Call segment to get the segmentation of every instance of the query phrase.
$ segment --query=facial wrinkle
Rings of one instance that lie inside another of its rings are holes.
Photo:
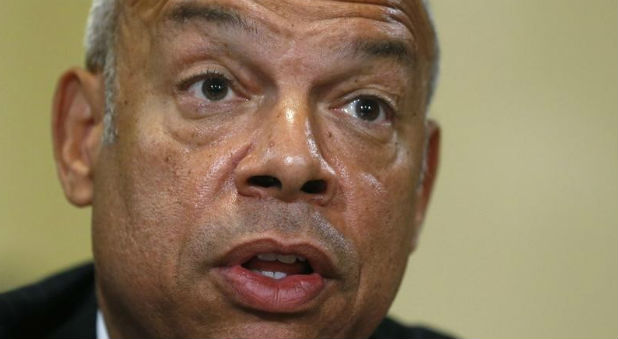
[[[234,9],[215,3],[202,4],[190,3],[181,3],[172,7],[167,18],[178,24],[184,24],[198,20],[202,21],[226,26],[226,28],[239,29],[251,34],[256,34],[260,32],[258,25],[248,18],[240,14]]]
[[[199,181],[195,185],[197,192],[197,197],[194,203],[194,208],[198,209],[202,206],[214,203],[218,199],[225,195],[226,191],[223,186],[230,180],[230,177],[240,159],[244,158],[251,148],[250,143],[230,152],[227,156],[213,159],[210,163],[207,171],[199,177]],[[209,161],[211,157],[208,158],[203,161]]]
[[[151,21],[160,18],[166,7],[170,4],[171,0],[127,0],[123,1],[121,0],[120,2],[125,4],[125,8],[126,8],[139,15],[143,21]]]
[[[431,43],[431,30],[427,29],[429,25],[426,11],[423,4],[419,0],[405,1],[383,1],[373,0],[369,1],[357,0],[313,0],[309,6],[303,1],[296,1],[292,4],[269,0],[255,1],[242,0],[225,2],[224,1],[210,2],[205,8],[219,9],[216,11],[208,11],[215,14],[207,16],[214,20],[219,19],[251,26],[254,31],[258,25],[267,28],[273,32],[281,35],[295,27],[300,23],[323,22],[339,19],[362,18],[397,24],[406,27],[412,37],[413,47],[429,52],[431,47],[416,46],[416,42]],[[191,5],[192,2],[181,1],[180,4],[173,4],[168,0],[132,0],[127,2],[127,8],[139,12],[139,16],[148,21],[161,17],[168,7],[184,8],[182,3],[186,3],[187,8],[201,7]],[[250,16],[258,20],[254,23],[248,24]],[[222,14],[217,16],[216,12]]]
[[[344,19],[353,17],[362,18],[400,25],[408,31],[411,37],[413,48],[421,53],[429,60],[433,59],[435,46],[434,35],[427,10],[424,5],[420,0],[400,1],[380,1],[374,0],[370,1],[338,0],[317,0],[330,3],[329,12],[329,16],[321,19],[326,20]],[[349,8],[333,6],[333,2],[348,4],[358,4],[359,10],[351,13]],[[359,9],[366,9],[363,12]]]
[[[309,4],[305,1],[292,1],[284,2],[277,0],[261,0],[255,1],[241,0],[242,2],[239,6],[246,7],[245,11],[257,19],[263,26],[267,23],[274,33],[287,36],[286,31],[290,32],[290,28],[294,29],[300,25],[313,25],[318,22],[323,22],[336,19],[364,18],[387,23],[397,23],[404,24],[412,33],[411,25],[406,22],[407,17],[398,1],[388,1],[384,2],[376,1],[365,2],[361,1],[317,0],[312,0]]]
[[[263,0],[259,2],[262,8],[268,8],[270,12],[277,13],[279,17],[283,18],[287,21],[304,22],[309,22],[331,16],[338,16],[343,13],[353,13],[358,14],[362,12],[372,18],[381,18],[387,9],[397,10],[401,9],[392,2],[369,1],[371,2],[355,1],[329,0],[312,0],[309,5],[305,0],[288,1],[285,3],[281,3],[277,0]],[[289,14],[300,13],[292,18]]]
[[[321,0],[314,0],[309,4],[305,1],[300,1],[296,0],[291,4],[284,4],[276,6],[270,5],[277,8],[279,12],[285,12],[287,13],[278,15],[288,22],[288,27],[294,27],[296,23],[308,23],[335,19],[348,18],[362,18],[389,23],[398,23],[408,28],[409,32],[415,32],[412,28],[412,23],[416,20],[411,20],[416,13],[412,11],[412,7],[401,1],[381,1]],[[262,7],[269,7],[268,3],[273,0],[265,0]]]
[[[380,32],[397,38],[409,45],[410,54],[413,60],[419,59],[419,67],[429,72],[429,65],[435,57],[435,43],[433,30],[424,6],[419,0],[407,1],[349,1],[327,0],[313,0],[310,5],[303,1],[294,1],[290,4],[264,0],[254,4],[258,8],[250,15],[263,16],[258,11],[265,11],[276,14],[278,18],[273,22],[279,33],[289,32],[285,35],[303,34],[312,35],[311,31],[322,25],[329,25],[335,21],[340,25],[342,20],[368,20],[368,25],[376,21],[384,23],[376,33]],[[421,78],[429,78],[428,75],[423,74]],[[393,53],[393,48],[387,48]],[[381,52],[387,51],[381,48]]]

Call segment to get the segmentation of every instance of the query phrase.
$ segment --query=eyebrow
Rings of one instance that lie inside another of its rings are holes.
[[[352,43],[351,49],[354,54],[372,58],[379,58],[392,59],[401,63],[407,66],[412,66],[415,62],[414,54],[410,50],[407,43],[402,40],[388,38],[382,39],[368,39],[362,38],[353,42]]]
[[[232,9],[213,4],[180,3],[172,8],[166,18],[174,23],[185,24],[195,20],[208,22],[223,25],[253,33],[257,32],[257,28],[254,24],[249,22],[242,16]]]

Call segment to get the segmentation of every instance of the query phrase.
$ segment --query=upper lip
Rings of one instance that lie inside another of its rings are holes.
[[[319,247],[308,242],[292,242],[294,243],[280,241],[272,238],[263,238],[250,241],[244,242],[235,246],[225,253],[219,261],[219,266],[224,267],[230,267],[243,264],[259,254],[264,253],[275,253],[285,255],[299,255],[305,257],[314,272],[319,274],[325,278],[333,278],[337,276],[337,271],[332,259],[327,252]]]

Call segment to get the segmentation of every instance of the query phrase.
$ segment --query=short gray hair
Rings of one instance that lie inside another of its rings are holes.
[[[86,52],[86,68],[92,72],[103,72],[105,83],[105,108],[104,121],[103,142],[107,144],[114,142],[117,133],[114,122],[115,112],[114,98],[116,89],[115,77],[116,59],[115,53],[116,37],[116,26],[118,13],[117,8],[119,0],[93,0],[88,19],[84,43]],[[438,80],[439,66],[439,45],[428,0],[421,0],[427,11],[434,36],[434,58],[431,62],[430,77],[428,86],[427,107],[431,101]]]
[[[87,23],[86,32],[84,42],[86,53],[86,66],[89,71],[94,72],[103,72],[105,89],[105,108],[104,119],[103,142],[106,144],[112,143],[115,139],[117,133],[114,122],[116,78],[115,75],[116,67],[115,47],[116,43],[117,0],[93,0]]]
[[[428,17],[428,21],[431,26],[432,35],[433,41],[433,49],[431,52],[433,53],[429,73],[430,77],[427,92],[427,110],[432,100],[439,80],[440,66],[440,59],[441,53],[439,41],[437,33],[434,22],[433,13],[429,0],[422,0],[423,5],[426,10]]]

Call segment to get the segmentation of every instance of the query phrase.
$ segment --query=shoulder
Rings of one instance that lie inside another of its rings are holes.
[[[94,269],[92,264],[85,264],[48,278],[37,283],[4,293],[0,295],[0,337],[89,337],[94,336],[94,330],[96,310],[96,301],[94,293]]]
[[[421,339],[451,339],[456,338],[448,334],[423,326],[407,326],[389,318],[385,318],[375,331],[371,338],[374,339],[387,339],[398,338]]]

